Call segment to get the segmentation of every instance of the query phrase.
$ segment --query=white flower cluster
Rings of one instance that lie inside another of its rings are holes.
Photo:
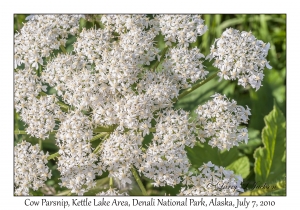
[[[81,110],[86,109],[93,106],[96,102],[92,100],[94,92],[99,91],[96,83],[95,78],[91,73],[86,61],[82,58],[78,56],[72,55],[60,55],[49,62],[42,74],[41,78],[43,82],[48,83],[50,86],[55,87],[58,96],[62,96],[64,102]]]
[[[202,54],[201,54],[198,48],[194,48],[190,50],[186,48],[182,47],[178,48],[173,48],[167,53],[165,62],[162,64],[163,68],[163,71],[168,71],[172,72],[174,78],[180,86],[180,90],[182,87],[183,89],[187,88],[191,86],[190,82],[194,83],[195,82],[200,79],[204,79],[208,73],[204,68],[200,59],[206,57]]]
[[[179,195],[190,195],[211,196],[216,196],[235,195],[233,196],[239,195],[239,193],[244,191],[241,185],[242,177],[233,173],[233,171],[227,170],[222,167],[217,166],[213,164],[209,161],[208,163],[205,163],[198,169],[200,173],[199,175],[193,175],[191,173],[185,177],[185,181],[183,183],[187,187],[182,187]]]
[[[141,135],[131,132],[125,134],[121,134],[117,131],[116,131],[110,135],[109,139],[106,140],[102,146],[102,149],[100,158],[103,165],[103,170],[110,172],[110,176],[120,181],[123,186],[127,183],[132,184],[130,179],[131,175],[130,170],[132,166],[138,167],[141,160],[141,148],[143,139]]]
[[[188,47],[190,42],[191,43],[196,42],[197,38],[197,36],[200,36],[204,34],[207,30],[207,26],[204,25],[204,20],[200,18],[202,17],[199,15],[158,15],[157,19],[159,20],[159,24],[161,32],[165,37],[166,44],[171,46],[172,44],[171,43],[177,41],[180,46]]]
[[[20,142],[22,143],[17,144],[14,148],[14,177],[15,195],[29,195],[29,188],[30,188],[36,191],[40,187],[44,186],[44,182],[49,178],[51,178],[51,172],[46,164],[47,164],[48,152],[45,155],[44,152],[39,149],[39,145],[35,145],[33,146],[29,143],[25,141]]]
[[[28,124],[28,126],[26,129],[26,133],[30,135],[41,139],[45,139],[49,137],[49,132],[53,131],[53,130],[55,126],[55,119],[60,119],[64,116],[62,112],[57,104],[55,104],[56,100],[57,100],[54,95],[50,96],[50,95],[47,96],[42,96],[38,99],[36,98],[32,98],[31,104],[27,107],[22,109],[22,111],[20,115],[22,120]]]
[[[15,73],[14,78],[15,88],[14,92],[15,106],[16,111],[19,112],[24,108],[26,108],[30,106],[30,105],[26,102],[31,101],[39,95],[39,92],[47,90],[47,86],[41,84],[40,78],[39,78],[34,70],[30,68],[25,68],[27,69],[22,69]]]
[[[101,175],[102,173],[101,167],[97,166],[98,157],[92,151],[91,143],[89,141],[92,137],[91,123],[88,118],[88,117],[79,112],[70,112],[66,117],[64,121],[62,122],[56,135],[57,139],[57,144],[59,147],[59,152],[60,156],[58,159],[58,169],[61,174],[61,186],[71,189],[71,192],[76,194],[81,195],[89,189],[95,186],[95,175]]]
[[[176,112],[173,110],[166,110],[161,113],[157,120],[156,129],[152,142],[148,147],[145,154],[143,154],[143,161],[139,169],[145,176],[155,181],[154,186],[166,186],[164,185],[174,186],[180,183],[181,179],[180,177],[188,171],[190,164],[185,149],[184,151],[185,146],[193,147],[196,140],[193,134],[193,125],[189,123],[188,113],[182,110]]]
[[[221,80],[223,78],[226,80],[233,80],[238,79],[238,84],[244,87],[249,84],[253,88],[257,90],[262,86],[261,83],[264,76],[263,71],[266,66],[269,69],[273,68],[271,67],[266,59],[270,45],[269,43],[267,44],[260,40],[257,40],[254,35],[251,34],[251,32],[240,31],[230,28],[223,32],[221,38],[215,40],[216,47],[212,44],[211,53],[206,57],[211,59],[215,58],[214,66],[221,70],[218,74]]]
[[[203,194],[207,188],[201,188],[203,178],[207,181],[211,178],[228,182],[233,186],[240,186],[240,179],[226,171],[220,173],[203,168],[201,176],[186,176],[191,166],[184,147],[193,147],[197,139],[203,142],[210,138],[209,144],[220,149],[230,149],[242,141],[248,141],[247,129],[238,127],[243,123],[247,123],[250,111],[219,94],[215,94],[212,100],[201,106],[196,111],[198,118],[195,122],[190,121],[188,112],[181,110],[173,111],[173,104],[180,91],[205,78],[208,73],[202,64],[204,56],[197,48],[190,49],[187,47],[208,29],[199,15],[156,15],[149,17],[145,15],[104,15],[100,18],[105,28],[83,29],[73,45],[74,49],[71,53],[58,54],[50,59],[51,51],[65,45],[68,34],[77,34],[80,15],[33,15],[15,38],[15,56],[16,62],[15,85],[15,107],[21,118],[27,125],[26,132],[30,135],[43,139],[48,138],[49,133],[56,129],[56,144],[59,148],[58,169],[61,174],[61,186],[70,189],[72,193],[82,195],[89,189],[95,186],[95,177],[108,170],[109,175],[123,184],[131,183],[131,167],[137,168],[140,173],[154,181],[154,186],[174,186],[189,178],[194,181],[187,182],[188,190],[182,189],[182,194]],[[262,61],[268,50],[268,46],[263,47],[261,42],[250,36],[233,31],[231,36],[225,34],[217,42],[217,49],[208,57],[213,58],[218,57],[219,65],[223,65],[227,59],[231,66],[235,65],[236,78],[250,73],[250,63],[248,57],[255,56],[253,67],[257,73],[268,63]],[[98,132],[107,132],[107,138],[103,139],[100,145],[94,150],[90,142]],[[159,33],[163,34],[168,46],[163,53],[158,49],[155,39]],[[240,189],[235,191],[213,190],[212,194],[236,194]],[[111,189],[98,195],[116,195],[120,194],[116,189]],[[57,90],[55,95],[44,96],[48,86]],[[146,144],[143,141],[145,136],[153,136],[151,142]],[[242,67],[237,68],[237,61],[247,63]],[[20,170],[15,170],[16,176],[20,176]],[[236,49],[242,42],[240,52]],[[241,50],[247,58],[240,56]],[[178,42],[173,48],[171,42]],[[212,164],[208,162],[207,167],[212,168]],[[148,68],[151,64],[156,68]],[[160,63],[162,68],[157,69]]]
[[[55,118],[59,119],[64,115],[59,107],[55,102],[58,100],[55,95],[49,96],[39,96],[39,92],[46,91],[47,86],[43,85],[40,79],[31,68],[25,68],[15,73],[15,107],[16,111],[20,113],[21,118],[28,126],[25,131],[32,136],[39,138],[44,139],[49,137],[49,133],[54,129],[55,125]]]
[[[37,68],[41,65],[43,65],[43,57],[47,57],[50,56],[51,51],[55,49],[59,49],[60,45],[66,46],[65,45],[69,34],[75,35],[78,31],[79,27],[79,19],[85,16],[81,15],[34,15],[29,18],[29,20],[22,28],[20,33],[15,33],[15,44],[14,48],[15,52],[15,67],[19,66],[23,63],[27,67]]]
[[[62,117],[62,113],[58,105],[54,103],[58,100],[54,97],[47,96],[46,98],[42,97],[38,98],[40,92],[47,92],[47,86],[43,84],[39,75],[38,67],[43,65],[43,59],[50,56],[50,53],[61,46],[65,46],[65,44],[69,34],[75,35],[79,28],[79,19],[85,16],[81,15],[34,15],[27,18],[29,21],[25,23],[20,32],[15,35],[15,44],[14,48],[15,64],[16,71],[15,76],[15,107],[17,112],[20,112],[21,118],[25,123],[29,125],[27,129],[27,133],[33,136],[43,139],[48,138],[48,133],[54,129],[55,124],[54,120],[55,118],[59,119]],[[24,68],[21,67],[24,63]]]
[[[228,150],[239,143],[243,141],[247,144],[248,138],[248,132],[246,128],[238,128],[242,123],[247,124],[249,118],[248,117],[251,113],[248,107],[245,109],[244,107],[237,105],[236,101],[232,100],[230,101],[227,97],[220,94],[216,94],[212,96],[214,100],[207,101],[204,105],[200,105],[195,111],[198,115],[197,122],[200,141],[204,142],[208,138],[210,139],[208,144],[213,147],[217,147],[222,150],[223,148]]]

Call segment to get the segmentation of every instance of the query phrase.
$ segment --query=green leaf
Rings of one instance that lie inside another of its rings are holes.
[[[225,168],[234,171],[235,174],[240,175],[243,177],[241,178],[245,178],[249,175],[250,171],[250,163],[248,157],[244,156],[235,161]]]
[[[265,81],[263,81],[263,87],[260,88],[258,92],[252,89],[250,90],[251,106],[251,113],[256,113],[251,115],[249,127],[259,130],[260,130],[264,127],[264,123],[263,118],[266,115],[272,110],[273,102],[272,89],[269,84]],[[263,104],[262,102],[263,99]]]
[[[286,146],[286,122],[285,118],[283,114],[275,103],[273,110],[264,118],[265,123],[265,127],[262,131],[262,141],[264,146],[257,149],[254,154],[255,162],[254,169],[256,182],[269,184],[274,183],[286,176],[286,162],[285,158]]]
[[[220,151],[217,147],[213,148],[209,145],[206,143],[203,145],[198,144],[192,148],[187,147],[186,149],[187,151],[187,155],[190,160],[192,165],[194,168],[198,168],[205,163],[209,162],[210,161],[214,164],[220,166],[226,167],[228,166],[240,158],[238,149],[235,147],[228,151]]]

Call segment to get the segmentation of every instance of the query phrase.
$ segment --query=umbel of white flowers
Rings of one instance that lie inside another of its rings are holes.
[[[14,175],[15,195],[29,195],[29,188],[36,190],[45,185],[44,182],[48,179],[46,178],[51,178],[52,174],[47,165],[48,160],[47,159],[49,155],[48,152],[45,155],[44,152],[39,150],[39,145],[32,146],[29,142],[23,141],[16,146],[15,145],[14,152]]]
[[[198,48],[189,49],[189,44],[195,42],[197,38],[205,33],[207,29],[200,15],[155,15],[151,18],[146,15],[101,15],[101,22],[105,28],[83,30],[79,33],[79,21],[84,15],[35,15],[29,17],[20,32],[15,34],[15,108],[26,125],[26,134],[41,139],[47,139],[52,131],[56,132],[56,144],[59,148],[58,169],[61,175],[61,186],[69,189],[80,196],[95,186],[95,177],[108,170],[110,177],[120,181],[123,185],[132,183],[131,168],[136,168],[140,174],[153,180],[154,186],[174,186],[180,183],[186,184],[179,193],[183,195],[235,195],[243,191],[240,185],[242,178],[209,162],[199,169],[199,176],[189,173],[190,163],[184,147],[193,147],[197,141],[206,142],[213,147],[228,150],[242,142],[248,142],[248,130],[240,125],[247,123],[250,109],[237,105],[235,101],[217,93],[213,95],[211,100],[196,109],[197,120],[191,121],[188,112],[181,110],[174,110],[173,104],[179,95],[179,91],[191,87],[196,82],[205,80],[208,72],[202,64],[205,57]],[[236,79],[244,87],[248,84],[257,89],[261,86],[264,66],[270,67],[266,59],[269,46],[248,33],[228,28],[216,42],[207,58],[215,59],[214,64],[220,70],[218,74],[223,79]],[[49,173],[46,165],[41,166],[40,161],[46,158],[42,155],[31,155],[32,151],[22,149],[27,143],[22,142],[15,147],[15,194],[28,195],[30,187],[34,190],[43,185],[46,176],[38,173]],[[231,190],[225,189],[203,187],[209,180],[219,180],[229,186]],[[98,132],[107,132],[106,136],[95,150],[90,142]],[[40,168],[36,173],[30,173],[36,167],[33,163],[29,171],[23,170],[21,164],[25,164],[30,160],[20,159],[29,156],[32,163],[38,162]],[[72,52],[66,53],[65,48],[67,39],[70,34],[77,37]],[[157,47],[155,39],[159,34],[163,34],[166,46],[162,51]],[[150,133],[154,136],[149,144],[143,145],[143,138]],[[46,95],[48,86],[57,90],[55,95]],[[121,193],[111,187],[107,194],[116,195]],[[60,48],[63,52],[54,56],[53,51]],[[154,62],[153,69],[145,68]],[[106,194],[99,191],[99,195]]]
[[[211,48],[211,53],[206,57],[211,59],[210,60],[214,58],[215,60],[213,65],[219,69],[220,69],[218,76],[227,80],[238,80],[238,84],[244,87],[249,84],[250,85],[257,90],[262,86],[261,82],[262,82],[264,76],[263,71],[266,66],[269,69],[273,68],[269,64],[269,63],[266,59],[270,45],[269,43],[267,44],[260,40],[258,40],[249,32],[241,32],[237,30],[230,28],[221,34],[223,35],[218,39],[216,39],[215,44]]]

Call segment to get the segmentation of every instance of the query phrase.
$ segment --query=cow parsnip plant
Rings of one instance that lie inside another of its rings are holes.
[[[123,189],[137,183],[143,195],[148,195],[141,178],[150,179],[153,187],[172,186],[181,186],[178,195],[238,195],[244,191],[242,174],[236,174],[231,170],[210,161],[201,162],[198,168],[191,167],[189,152],[194,146],[206,144],[221,151],[234,149],[242,143],[247,143],[249,138],[246,126],[251,115],[249,107],[238,105],[236,101],[218,93],[213,94],[209,100],[194,111],[195,118],[190,118],[190,112],[174,108],[174,104],[216,77],[222,79],[235,81],[244,88],[253,88],[257,90],[261,87],[265,68],[272,68],[266,58],[271,45],[257,39],[252,33],[229,28],[213,43],[209,55],[203,55],[198,47],[191,47],[208,29],[200,15],[29,15],[20,31],[15,34],[14,50],[15,62],[14,88],[15,110],[25,124],[25,131],[16,131],[39,139],[39,145],[33,145],[24,139],[15,146],[14,157],[14,176],[15,195],[28,195],[46,185],[45,181],[51,178],[52,172],[47,165],[49,160],[54,160],[60,175],[58,182],[62,189],[68,189],[67,194],[81,195],[92,190],[95,195],[131,195]],[[57,153],[50,154],[40,149],[51,135],[55,137],[55,145],[59,148]],[[98,181],[109,176],[109,189],[104,190],[98,187]],[[213,73],[202,64],[206,60],[211,61],[218,71]],[[164,44],[162,50],[157,44],[157,36],[163,36]],[[90,28],[80,27],[80,21],[88,21],[93,24]],[[67,52],[65,44],[73,40],[72,49]]]

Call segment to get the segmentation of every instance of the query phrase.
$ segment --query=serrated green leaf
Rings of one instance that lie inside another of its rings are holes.
[[[257,183],[265,183],[269,184],[274,183],[285,176],[286,172],[285,152],[286,148],[286,121],[284,116],[275,103],[273,110],[264,118],[265,124],[266,125],[262,131],[262,141],[264,146],[257,149],[254,154],[255,162],[254,168],[255,174],[255,178]]]
[[[234,171],[235,174],[240,175],[243,177],[241,178],[245,178],[249,175],[250,171],[250,163],[248,157],[244,156],[235,161],[226,167],[226,169],[228,169]]]

